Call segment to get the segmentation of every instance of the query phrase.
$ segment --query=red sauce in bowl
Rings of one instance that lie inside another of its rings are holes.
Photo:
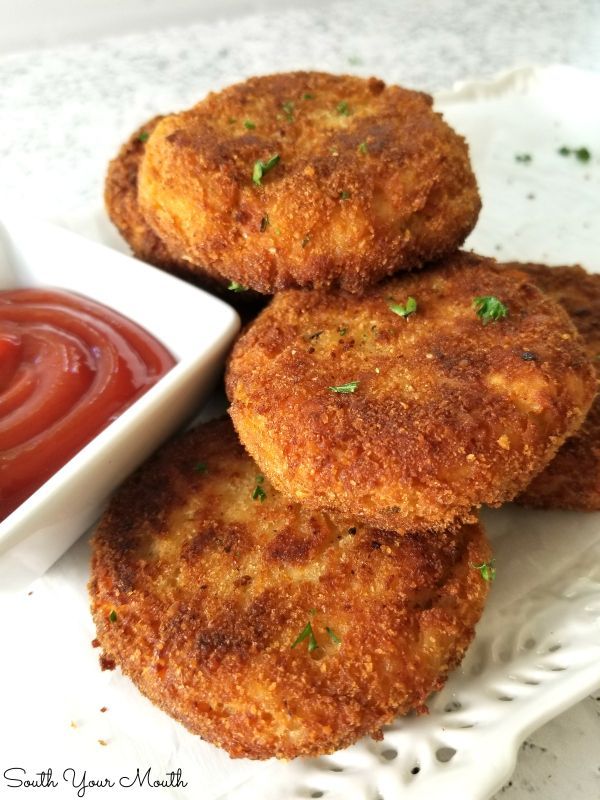
[[[176,362],[163,345],[141,327],[114,311],[89,299],[63,291],[43,289],[17,289],[0,292],[0,520],[4,519],[86,444],[172,368]]]

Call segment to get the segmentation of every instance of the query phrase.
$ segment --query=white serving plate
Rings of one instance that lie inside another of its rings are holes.
[[[189,733],[145,700],[120,672],[100,673],[96,651],[86,645],[95,636],[87,601],[88,551],[84,538],[78,543],[4,615],[5,641],[18,642],[18,650],[4,666],[4,678],[0,685],[0,706],[10,723],[0,749],[0,764],[61,770],[72,765],[95,776],[120,777],[151,768],[155,777],[181,767],[187,787],[164,789],[112,789],[106,797],[176,800],[292,800],[322,796],[326,800],[485,800],[507,780],[515,764],[519,745],[529,733],[600,686],[600,515],[527,511],[511,506],[483,515],[496,553],[497,578],[471,650],[440,693],[431,698],[429,716],[401,719],[387,729],[382,742],[365,740],[332,756],[289,763],[236,761]],[[438,106],[469,141],[484,202],[482,217],[468,244],[488,255],[562,263],[580,262],[600,272],[600,107],[588,99],[600,96],[600,76],[559,67],[515,71],[494,81],[468,83],[438,98]],[[101,210],[69,223],[89,236],[112,237]],[[587,166],[558,156],[557,147],[587,145],[597,154]],[[60,653],[59,658],[44,665],[44,682],[40,682],[39,652]],[[72,798],[73,789],[63,783],[49,797]],[[524,166],[513,159],[520,152],[532,152],[534,162]],[[27,707],[13,686],[27,686]]]
[[[6,211],[0,213],[0,289],[42,285],[74,291],[113,308],[154,334],[177,359],[177,365],[90,442],[0,524],[0,593],[23,587],[45,572],[99,516],[103,502],[111,491],[171,433],[196,411],[215,383],[225,353],[240,324],[234,309],[208,294],[162,272],[63,229]]]

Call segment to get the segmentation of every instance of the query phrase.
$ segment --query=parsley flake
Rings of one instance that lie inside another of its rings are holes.
[[[328,386],[329,390],[335,393],[340,393],[345,394],[354,393],[359,385],[360,381],[350,381],[348,383],[336,386]]]
[[[337,105],[336,110],[337,114],[341,116],[349,116],[350,114],[349,106],[347,101],[342,101]]]
[[[366,142],[361,142],[358,146],[358,151],[363,154],[368,154],[368,147]]]
[[[231,281],[228,286],[228,290],[232,291],[237,293],[247,291],[248,289],[249,288],[235,281]]]
[[[256,479],[256,485],[252,495],[252,500],[260,500],[262,503],[266,498],[266,494],[261,485],[264,481],[264,475],[258,475]]]
[[[302,99],[305,100],[310,100],[315,99],[315,95],[307,92],[303,94]]]
[[[494,565],[495,561],[496,560],[492,559],[488,562],[484,562],[481,564],[471,564],[470,566],[475,569],[479,570],[482,577],[486,582],[491,582],[495,580],[496,574],[496,569]]]
[[[294,117],[293,113],[294,111],[294,102],[289,101],[282,104],[282,108],[288,122],[294,122]]]
[[[532,155],[528,153],[521,153],[515,155],[515,161],[519,162],[520,163],[531,163],[533,159]]]
[[[350,194],[348,191],[342,190],[344,191],[340,191],[339,195],[339,199],[342,200],[346,200],[350,198]]]
[[[535,353],[531,351],[522,351],[521,356],[522,360],[527,361],[536,361],[537,357]]]
[[[307,336],[308,340],[315,340],[320,338],[320,337],[324,332],[323,330],[312,333]]]
[[[347,327],[341,326],[340,325],[337,330],[340,336],[344,336],[347,332]]]
[[[308,244],[310,241],[310,234],[308,234],[302,239],[301,244],[302,248],[305,248]]]
[[[300,633],[297,638],[291,646],[291,649],[293,649],[299,644],[308,638],[308,651],[312,652],[319,647],[313,631],[310,620],[305,627]]]
[[[252,121],[248,119],[244,121],[244,127],[248,130],[253,130],[256,128],[256,124],[252,122]]]
[[[407,318],[416,312],[417,308],[417,303],[414,297],[409,296],[405,305],[400,304],[393,302],[388,302],[388,308],[394,313],[402,317]]]
[[[576,159],[586,164],[591,158],[591,154],[590,150],[586,147],[574,148],[570,148],[566,146],[561,146],[557,152],[562,156],[567,156],[574,155]]]
[[[143,143],[147,142],[149,138],[150,133],[146,131],[142,131],[138,136],[138,140]]]
[[[264,232],[269,225],[270,223],[268,214],[266,214],[261,218],[260,227],[260,233]]]
[[[194,468],[195,472],[202,474],[204,474],[208,471],[208,467],[206,463],[202,462],[198,462],[195,466]]]
[[[113,608],[108,616],[109,622],[113,623],[117,621],[117,614],[116,612]]]
[[[262,177],[280,161],[280,156],[276,153],[266,161],[257,160],[254,165],[252,175],[252,180],[255,185],[262,185]]]
[[[473,306],[477,314],[481,319],[485,326],[491,321],[497,321],[507,316],[508,310],[506,306],[497,298],[493,296],[481,296],[473,299]]]
[[[334,644],[338,645],[341,644],[341,640],[330,627],[326,626],[325,630]]]

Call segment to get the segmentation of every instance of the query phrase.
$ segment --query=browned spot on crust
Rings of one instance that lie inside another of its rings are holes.
[[[264,480],[265,501],[252,500],[258,469],[238,442],[229,420],[223,420],[200,427],[165,447],[119,490],[94,536],[90,589],[93,614],[106,662],[117,663],[145,695],[188,728],[239,758],[293,757],[334,751],[366,735],[376,735],[394,716],[422,706],[430,692],[444,684],[448,671],[460,662],[481,612],[488,587],[472,564],[489,560],[491,552],[479,525],[467,526],[435,536],[411,534],[402,537],[292,504]],[[310,620],[318,646],[311,654],[306,641],[291,646]],[[153,505],[152,520],[144,511],[161,475],[164,488],[162,503]],[[133,580],[126,591],[119,582],[124,563]],[[209,467],[200,481],[192,466],[200,460]],[[235,531],[231,548],[214,545],[228,541]],[[118,619],[109,621],[114,608]],[[334,631],[338,644],[326,631]]]
[[[474,226],[481,205],[465,142],[432,109],[431,97],[377,80],[315,72],[293,72],[250,79],[209,96],[188,111],[163,118],[148,142],[140,169],[139,200],[145,217],[176,257],[207,265],[227,278],[266,294],[292,286],[315,288],[340,286],[353,292],[399,270],[411,269],[457,249]],[[260,187],[252,181],[254,163],[267,160],[279,154],[279,163],[263,176]],[[248,119],[255,127],[249,130],[243,124]]]
[[[418,273],[397,277],[369,289],[360,297],[339,291],[329,293],[292,290],[279,294],[237,341],[229,361],[226,380],[232,418],[243,443],[273,484],[288,496],[316,508],[330,508],[397,531],[430,528],[443,529],[481,504],[497,505],[515,497],[551,459],[560,445],[580,426],[595,393],[594,373],[576,330],[562,308],[546,296],[522,273],[498,267],[493,260],[460,252]],[[475,296],[496,295],[510,310],[506,319],[485,325],[472,308]],[[404,304],[410,295],[417,300],[417,312],[406,319],[390,311],[389,302]],[[335,393],[329,388],[359,382],[354,393]],[[535,360],[523,360],[524,351],[535,352]]]
[[[589,511],[600,510],[600,397],[597,395],[581,428],[563,444],[554,458],[517,499],[519,503],[531,507]],[[514,263],[506,266],[515,269],[520,269],[533,279],[536,285],[557,302],[566,310],[581,335],[591,361],[595,365],[596,374],[600,377],[600,275],[587,273],[581,266],[560,267],[549,267],[544,265]]]
[[[103,654],[99,655],[99,660],[100,666],[102,671],[110,671],[115,670],[116,664],[113,658]]]

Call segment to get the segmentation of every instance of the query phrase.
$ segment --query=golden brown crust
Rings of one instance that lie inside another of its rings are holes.
[[[165,447],[120,489],[94,535],[91,592],[93,614],[105,656],[117,663],[145,695],[188,728],[237,757],[262,758],[320,754],[346,746],[365,734],[375,734],[397,715],[422,706],[430,692],[442,686],[449,670],[460,662],[482,611],[488,587],[475,567],[490,560],[489,546],[478,524],[434,537],[412,534],[402,537],[308,510],[281,497],[267,481],[259,485],[267,497],[253,500],[259,470],[242,449],[228,419],[207,424]],[[310,653],[307,639],[291,647],[309,621],[319,647]]]
[[[518,503],[530,507],[590,511],[600,510],[600,396],[597,395],[581,428],[565,442],[549,465],[533,480],[524,493],[517,498]],[[509,267],[522,270],[545,292],[566,310],[582,337],[584,345],[600,379],[600,275],[587,273],[581,266],[559,267],[550,267],[542,265],[512,263]]]
[[[431,108],[431,97],[377,80],[312,72],[297,72],[253,78],[209,96],[189,111],[162,119],[147,146],[140,172],[139,197],[143,213],[173,253],[210,266],[228,278],[267,294],[291,286],[322,288],[338,285],[353,292],[398,270],[407,270],[457,249],[474,226],[481,205],[465,142]],[[278,154],[281,161],[263,177],[261,187],[252,183],[253,166],[259,160],[266,161]]]
[[[117,156],[109,164],[105,184],[105,204],[108,215],[137,258],[222,297],[236,307],[259,303],[260,297],[254,292],[231,293],[228,289],[229,282],[213,269],[194,264],[183,258],[177,258],[171,254],[165,244],[146,222],[139,207],[137,195],[139,168],[147,142],[163,116],[156,116],[134,132],[121,148]]]
[[[492,260],[460,252],[434,266],[413,275],[397,277],[366,291],[364,296],[292,290],[279,294],[237,342],[231,355],[226,380],[232,418],[244,445],[276,487],[298,501],[356,516],[396,531],[446,527],[456,519],[467,519],[472,508],[484,503],[495,506],[516,496],[549,461],[563,441],[579,427],[590,405],[595,389],[594,373],[578,336],[566,313],[520,273],[499,268]],[[497,297],[509,308],[507,318],[484,325],[473,309],[473,298],[488,295]],[[404,304],[410,295],[417,300],[418,311],[406,319],[388,309],[389,300]],[[339,394],[329,389],[353,381],[360,381],[355,393]]]

